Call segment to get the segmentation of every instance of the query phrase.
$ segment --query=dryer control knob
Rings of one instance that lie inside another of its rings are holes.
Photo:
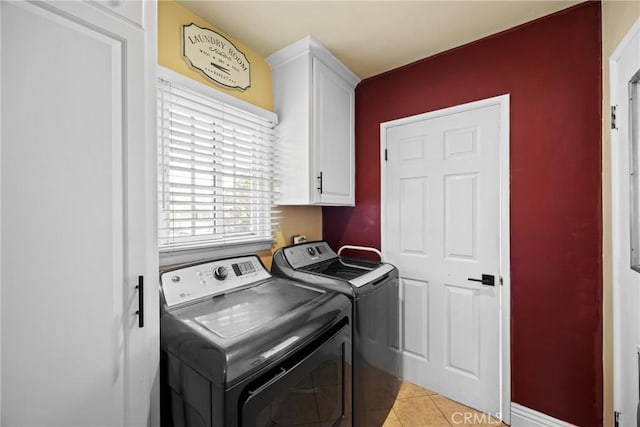
[[[228,272],[226,267],[222,266],[219,266],[215,268],[214,273],[214,277],[218,280],[224,280],[227,278]]]
[[[316,250],[312,247],[308,247],[307,249],[308,253],[312,256],[316,255]]]

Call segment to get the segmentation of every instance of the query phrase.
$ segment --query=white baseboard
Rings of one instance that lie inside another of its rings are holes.
[[[512,402],[511,405],[511,427],[575,427],[574,425],[561,420],[556,419],[550,416],[545,414]]]

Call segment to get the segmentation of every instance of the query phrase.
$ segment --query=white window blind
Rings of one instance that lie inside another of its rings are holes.
[[[204,93],[160,78],[158,84],[159,194],[159,247],[163,251],[272,241],[278,218],[274,210],[276,154],[274,145],[276,120],[272,112],[262,116],[214,99],[205,92],[213,90],[203,86]]]

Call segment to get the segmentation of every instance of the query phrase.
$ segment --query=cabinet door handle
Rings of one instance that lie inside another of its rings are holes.
[[[138,284],[136,288],[138,291],[138,311],[135,312],[138,316],[138,324],[139,328],[144,328],[144,280],[143,276],[138,276]]]
[[[321,195],[323,192],[323,174],[322,170],[317,178],[319,181],[319,187],[317,187]]]

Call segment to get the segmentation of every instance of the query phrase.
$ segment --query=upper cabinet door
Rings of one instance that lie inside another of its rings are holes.
[[[280,190],[279,203],[285,205],[322,205],[351,206],[355,204],[354,180],[355,174],[354,151],[354,91],[359,79],[326,49],[309,36],[271,55],[267,60],[271,66],[273,78],[274,108],[279,117],[278,133],[281,156],[280,167]]]
[[[315,119],[313,131],[313,157],[315,161],[315,169],[320,188],[315,194],[315,201],[323,205],[355,205],[354,187],[354,90],[344,79],[318,59],[313,58],[313,115]]]
[[[151,392],[158,366],[158,330],[157,262],[153,264],[155,234],[146,223],[154,223],[153,186],[155,146],[151,120],[155,111],[149,80],[154,81],[155,63],[155,2],[144,2],[148,25],[145,30],[88,2],[0,2],[2,121],[0,174],[1,238],[1,279],[2,425],[137,426],[157,422],[157,393]],[[138,276],[148,285],[143,300],[146,309],[144,327],[138,325]]]

